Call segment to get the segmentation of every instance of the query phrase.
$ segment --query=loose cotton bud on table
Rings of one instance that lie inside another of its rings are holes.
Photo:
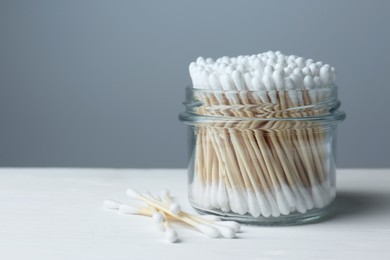
[[[231,221],[222,221],[219,217],[210,215],[200,216],[191,214],[182,210],[180,205],[172,198],[168,190],[163,190],[159,196],[148,192],[141,193],[133,189],[127,189],[126,194],[132,199],[143,204],[142,206],[135,206],[118,202],[114,200],[105,200],[103,203],[103,207],[110,210],[117,210],[123,214],[148,216],[152,218],[158,229],[165,232],[166,241],[173,243],[178,241],[178,236],[176,230],[171,223],[181,222],[189,226],[210,238],[234,238],[240,230],[240,226],[237,222]]]

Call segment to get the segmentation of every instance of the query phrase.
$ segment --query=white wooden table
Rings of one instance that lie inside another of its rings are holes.
[[[124,216],[101,208],[102,199],[111,198],[126,201],[125,190],[129,187],[157,192],[164,188],[169,188],[185,209],[191,210],[186,200],[186,170],[140,170],[118,169],[14,169],[2,168],[0,172],[0,259],[8,260],[19,259],[55,260],[70,259],[74,260],[103,259],[107,260],[126,259],[245,259],[390,259],[390,170],[338,170],[338,195],[333,216],[324,222],[309,225],[282,227],[262,227],[244,226],[237,239],[209,239],[194,231],[178,227],[181,243],[171,244],[165,242],[163,233],[156,231],[148,218],[137,216]]]

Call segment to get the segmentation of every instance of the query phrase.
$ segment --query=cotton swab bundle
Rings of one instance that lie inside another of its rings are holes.
[[[221,214],[234,213],[241,215],[249,214],[253,217],[277,217],[294,213],[304,213],[315,208],[320,209],[326,206],[333,200],[334,194],[330,185],[330,172],[332,168],[328,148],[329,137],[320,124],[309,120],[290,120],[316,117],[329,114],[335,103],[335,69],[329,65],[293,55],[288,56],[281,53],[269,51],[258,55],[219,58],[215,60],[201,57],[190,64],[189,69],[193,85],[195,99],[203,103],[193,108],[196,114],[217,118],[228,118],[223,121],[214,120],[210,123],[196,124],[196,141],[194,157],[194,174],[190,194],[191,201],[198,209],[213,212],[220,210]]]
[[[182,211],[180,205],[175,202],[167,189],[161,192],[161,197],[148,192],[141,193],[133,189],[128,189],[126,192],[128,196],[142,203],[142,205],[137,206],[121,203],[115,200],[107,200],[103,201],[103,207],[107,209],[120,211],[122,214],[141,215],[151,217],[156,226],[161,230],[165,232],[165,236],[168,242],[173,243],[178,242],[178,236],[176,231],[172,224],[175,221],[182,222],[194,228],[210,238],[217,238],[221,237],[228,238],[235,238],[236,232],[240,232],[240,225],[233,221],[223,221],[218,217],[210,215],[198,216]],[[172,211],[172,207],[173,203],[178,205],[174,206],[175,210]]]

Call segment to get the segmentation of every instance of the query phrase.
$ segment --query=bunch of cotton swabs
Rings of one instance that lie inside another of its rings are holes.
[[[172,243],[179,241],[177,233],[171,222],[175,221],[184,223],[199,231],[208,237],[213,238],[235,238],[236,233],[240,231],[240,224],[233,221],[222,221],[219,217],[210,215],[204,215],[200,216],[191,214],[182,210],[180,205],[175,201],[168,190],[163,190],[160,195],[151,194],[150,192],[143,192],[141,193],[133,189],[129,189],[125,192],[129,197],[142,203],[142,206],[136,206],[123,203],[114,200],[108,199],[103,202],[103,207],[112,210],[117,210],[124,214],[141,215],[151,217],[153,221],[160,230],[165,231],[166,240]]]

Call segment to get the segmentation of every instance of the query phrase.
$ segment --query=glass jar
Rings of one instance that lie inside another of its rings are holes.
[[[188,87],[186,91],[185,111],[180,114],[179,119],[190,126],[189,144],[190,156],[188,171],[189,201],[198,212],[205,214],[214,214],[224,218],[245,223],[266,225],[287,224],[295,224],[318,220],[328,214],[332,202],[336,196],[335,179],[336,162],[335,157],[336,124],[345,119],[345,113],[339,110],[340,102],[337,98],[337,87],[333,85],[324,88],[312,90],[260,91],[219,91],[199,89]]]

